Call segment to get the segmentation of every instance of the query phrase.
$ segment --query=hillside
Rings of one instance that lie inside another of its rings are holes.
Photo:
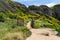
[[[35,5],[31,5],[31,6],[27,7],[24,4],[18,3],[19,2],[11,1],[12,0],[4,1],[4,0],[0,0],[0,40],[20,40],[21,39],[21,40],[24,40],[31,35],[31,31],[26,27],[28,22],[31,21],[31,27],[35,29],[38,29],[38,28],[52,28],[52,29],[55,29],[56,31],[58,31],[58,34],[57,35],[60,36],[60,21],[59,21],[60,19],[59,18],[60,18],[60,16],[56,16],[59,15],[60,11],[58,12],[59,9],[57,11],[57,8],[60,8],[60,5],[58,5],[57,7],[55,7],[56,5],[53,7],[51,8],[48,7],[48,6],[45,5],[41,5],[41,6],[35,6]],[[59,6],[59,7],[58,7]],[[55,7],[55,8],[54,7]]]
[[[19,9],[21,11],[26,11],[27,7],[26,9],[26,6],[20,3],[11,1],[6,2],[1,0],[0,3],[1,8],[0,6],[0,12],[5,12],[3,13],[9,12],[9,11],[13,13],[17,13]]]

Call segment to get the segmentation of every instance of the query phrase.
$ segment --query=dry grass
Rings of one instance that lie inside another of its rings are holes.
[[[10,33],[6,34],[4,38],[2,39],[5,40],[24,40],[24,37],[22,32],[18,33],[18,32],[14,33]]]

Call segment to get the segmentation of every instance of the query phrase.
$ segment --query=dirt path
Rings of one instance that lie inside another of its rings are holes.
[[[60,37],[56,36],[56,35],[58,32],[53,29],[48,28],[44,28],[36,29],[31,28],[30,23],[31,25],[31,21],[27,23],[27,27],[29,28],[32,33],[31,36],[26,39],[27,40],[60,40]]]

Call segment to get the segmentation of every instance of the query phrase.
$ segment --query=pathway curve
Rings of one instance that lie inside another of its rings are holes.
[[[31,22],[30,20],[27,24],[27,28],[30,29],[31,33],[32,32],[31,36],[26,39],[27,40],[60,40],[60,37],[56,36],[56,35],[58,32],[53,29],[47,28],[45,28],[35,29],[31,28],[30,24],[31,26]]]

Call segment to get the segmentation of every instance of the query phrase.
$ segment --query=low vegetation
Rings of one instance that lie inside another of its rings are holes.
[[[1,7],[2,9],[0,10],[0,40],[25,40],[26,38],[29,37],[31,34],[30,30],[26,27],[26,25],[30,20],[32,23],[34,23],[33,25],[30,25],[33,26],[33,28],[42,28],[45,27],[45,28],[52,28],[59,32],[57,35],[60,35],[60,21],[58,19],[51,16],[55,16],[56,15],[55,12],[53,14],[55,14],[55,15],[51,15],[49,12],[47,14],[44,12],[47,11],[47,8],[51,11],[50,8],[44,5],[43,5],[39,7],[36,6],[34,7],[34,5],[33,6],[30,6],[28,8],[24,5],[17,2],[14,2],[10,0],[10,1],[7,2],[9,4],[6,4],[6,2],[5,1],[1,1],[2,4]],[[43,11],[41,11],[39,10],[40,7],[42,8],[41,10],[43,10]],[[5,5],[2,7],[2,5]],[[4,10],[3,8],[5,8]],[[41,14],[40,12],[42,12]],[[32,21],[32,19],[34,20]],[[23,25],[20,25],[23,24]],[[9,5],[11,5],[9,6]],[[58,17],[58,18],[60,18]],[[21,19],[23,19],[21,20]],[[43,8],[42,7],[43,7]],[[53,8],[53,7],[52,7]],[[52,12],[51,12],[52,13]],[[59,13],[58,13],[59,14]]]

